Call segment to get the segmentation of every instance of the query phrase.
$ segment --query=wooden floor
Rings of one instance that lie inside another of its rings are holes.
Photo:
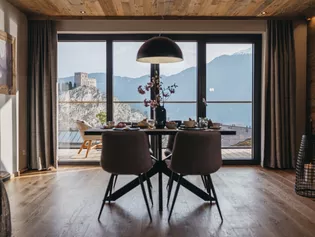
[[[175,206],[171,222],[167,221],[168,211],[166,207],[161,215],[158,211],[157,194],[157,180],[155,176],[152,181],[154,189],[154,206],[151,210],[153,215],[153,221],[150,225],[144,201],[139,187],[110,206],[106,205],[100,223],[96,220],[109,175],[97,167],[90,166],[86,167],[60,167],[59,171],[42,174],[35,173],[27,174],[9,181],[5,183],[11,204],[13,230],[14,236],[29,237],[75,236],[95,237],[102,236],[111,237],[120,236],[137,237],[141,236],[148,237],[158,236],[163,237],[184,237],[233,236],[274,237],[279,236],[286,237],[315,236],[315,202],[311,199],[298,196],[294,191],[294,171],[277,171],[267,170],[254,166],[250,167],[228,166],[222,168],[212,176],[220,202],[225,222],[220,226],[220,220],[216,205],[211,206],[189,192],[183,188],[179,192],[178,201]],[[118,187],[130,180],[133,176],[123,176],[118,179]],[[201,181],[199,177],[189,177],[191,181],[201,186]],[[164,178],[165,184],[168,179]]]
[[[75,162],[98,161],[100,160],[101,152],[101,150],[92,149],[89,153],[87,158],[85,158],[86,150],[82,150],[81,154],[77,154],[79,149],[59,149],[58,152],[58,160],[62,162],[71,162],[71,161]],[[222,159],[225,160],[248,160],[252,159],[252,149],[222,149]]]

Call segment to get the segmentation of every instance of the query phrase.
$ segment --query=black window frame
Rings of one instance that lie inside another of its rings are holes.
[[[197,42],[197,96],[196,117],[206,117],[206,108],[203,102],[203,98],[206,98],[206,45],[209,43],[217,43],[221,44],[228,43],[245,43],[252,44],[254,53],[253,64],[252,116],[253,124],[253,159],[249,160],[224,160],[223,164],[251,164],[255,165],[260,164],[261,158],[261,117],[262,95],[261,91],[262,63],[262,36],[261,32],[256,34],[164,34],[162,35],[170,38],[175,41],[182,42]],[[58,42],[102,42],[106,41],[106,90],[107,116],[108,120],[113,120],[113,42],[144,41],[158,35],[156,34],[78,34],[58,33]],[[151,66],[151,78],[156,69],[160,74],[159,65],[153,64]],[[151,99],[155,96],[151,91]],[[151,109],[151,117],[153,115]]]

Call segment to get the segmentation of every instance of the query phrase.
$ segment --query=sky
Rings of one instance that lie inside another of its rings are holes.
[[[85,72],[89,73],[102,72],[106,73],[106,42],[58,42],[58,77],[61,78],[74,75],[74,72]],[[114,42],[113,50],[114,54],[114,76],[125,76],[134,78],[150,74],[150,64],[136,62],[136,56],[137,52],[143,42]],[[183,53],[184,61],[178,63],[162,64],[160,65],[161,71],[161,75],[167,75],[167,76],[178,73],[190,67],[196,67],[197,61],[197,43],[193,42],[179,42],[178,44]],[[207,63],[211,61],[215,58],[222,55],[230,55],[253,46],[250,44],[208,44],[206,49],[207,55]]]

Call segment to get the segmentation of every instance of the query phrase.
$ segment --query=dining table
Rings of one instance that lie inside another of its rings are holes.
[[[151,148],[156,161],[155,162],[152,168],[148,171],[146,175],[142,175],[143,180],[146,180],[146,177],[150,178],[158,174],[158,189],[159,211],[163,211],[163,174],[169,177],[172,173],[172,172],[168,167],[163,157],[162,150],[162,137],[166,135],[175,135],[183,130],[179,129],[156,129],[139,129],[149,135],[151,139]],[[108,196],[105,200],[115,201],[133,189],[140,185],[138,177],[137,177]],[[186,179],[182,177],[181,185],[197,196],[206,201],[214,201],[215,199],[210,195]],[[113,131],[113,129],[92,128],[85,131],[85,135],[101,135],[109,131]],[[203,129],[204,131],[211,132],[215,131],[220,132],[222,136],[227,135],[236,135],[236,131],[228,129]],[[173,173],[173,180],[176,181],[178,180],[179,174]]]

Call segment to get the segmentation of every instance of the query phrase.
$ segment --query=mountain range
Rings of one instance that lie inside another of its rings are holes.
[[[251,103],[243,104],[227,103],[229,104],[213,103],[213,101],[252,101],[252,49],[250,48],[231,55],[223,55],[218,57],[206,64],[206,81],[207,101],[209,101],[207,108],[207,117],[211,118],[212,120],[226,124],[233,124],[245,126],[251,126],[252,120],[252,107]],[[196,101],[197,95],[197,67],[190,67],[176,74],[168,76],[161,76],[161,79],[165,86],[171,85],[177,83],[176,93],[171,96],[170,101]],[[140,95],[137,91],[138,85],[145,85],[150,79],[149,75],[145,75],[137,78],[114,76],[113,81],[113,88],[114,96],[120,101],[138,101],[142,102],[145,98],[149,98],[149,92],[145,95]],[[195,118],[196,114],[196,104],[166,104],[167,116],[171,119],[188,119],[188,117]],[[106,89],[106,73],[90,73],[88,78],[96,78],[97,86],[100,92],[105,93]],[[57,82],[62,83],[74,82],[74,76],[64,78],[60,78]],[[148,110],[140,103],[138,104],[130,104],[132,108],[142,111]]]

